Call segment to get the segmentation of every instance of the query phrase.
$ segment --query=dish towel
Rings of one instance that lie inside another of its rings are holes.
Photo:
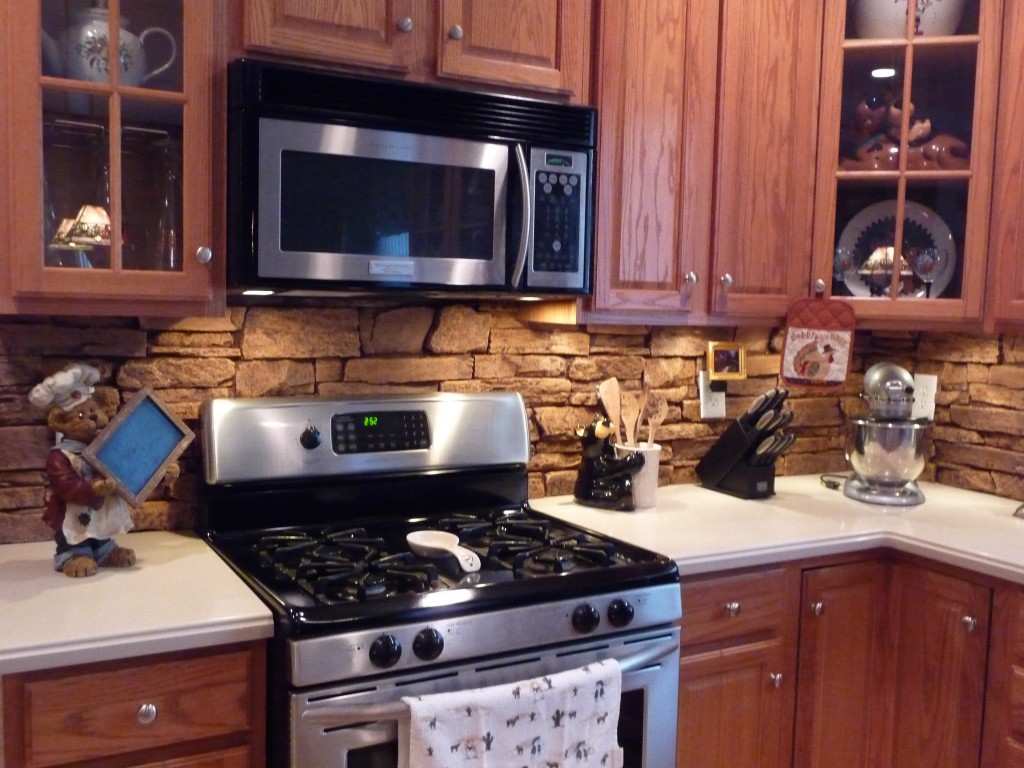
[[[408,749],[408,764],[416,768],[621,768],[624,756],[616,738],[621,696],[621,671],[617,661],[609,659],[564,672],[508,684],[449,693],[402,698],[411,714]]]

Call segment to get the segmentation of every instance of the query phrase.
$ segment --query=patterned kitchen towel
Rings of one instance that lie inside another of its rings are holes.
[[[402,698],[411,712],[408,751],[409,766],[420,768],[621,768],[624,756],[616,738],[621,694],[621,669],[613,658],[564,672],[508,684],[449,693]]]

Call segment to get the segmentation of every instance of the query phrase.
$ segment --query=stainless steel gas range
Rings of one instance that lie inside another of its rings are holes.
[[[372,397],[219,399],[206,403],[201,417],[205,473],[203,528],[206,539],[271,608],[277,625],[269,657],[269,763],[294,768],[396,768],[409,721],[399,697],[480,688],[568,670],[613,657],[623,670],[619,739],[629,767],[668,768],[674,764],[681,605],[676,564],[662,556],[540,514],[527,503],[529,425],[522,397],[511,392]],[[447,551],[413,554],[406,537],[416,530],[453,533],[468,557]]]

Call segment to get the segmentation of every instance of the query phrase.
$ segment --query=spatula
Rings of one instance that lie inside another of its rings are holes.
[[[619,384],[615,376],[601,382],[598,386],[598,396],[607,416],[613,425],[612,442],[617,443],[622,443],[620,430],[621,414],[621,397]]]
[[[655,442],[655,434],[657,429],[663,422],[667,415],[667,402],[663,396],[657,392],[650,392],[647,411],[648,426],[649,430],[648,437],[648,444],[652,446]]]
[[[626,446],[636,446],[636,430],[639,413],[639,401],[636,393],[630,392],[621,392],[621,409],[622,421],[624,426]]]

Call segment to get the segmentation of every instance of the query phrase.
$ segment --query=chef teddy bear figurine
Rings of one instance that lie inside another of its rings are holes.
[[[96,368],[82,364],[73,364],[46,379],[30,392],[29,399],[32,404],[47,411],[47,424],[56,434],[56,443],[49,453],[46,464],[49,492],[43,519],[53,530],[57,546],[54,562],[55,568],[71,577],[93,576],[99,567],[125,568],[136,564],[135,551],[118,545],[111,536],[129,531],[133,526],[130,507],[124,499],[114,493],[117,486],[113,480],[97,476],[80,454],[108,423],[118,408],[116,392],[95,392],[94,385],[101,376]]]

